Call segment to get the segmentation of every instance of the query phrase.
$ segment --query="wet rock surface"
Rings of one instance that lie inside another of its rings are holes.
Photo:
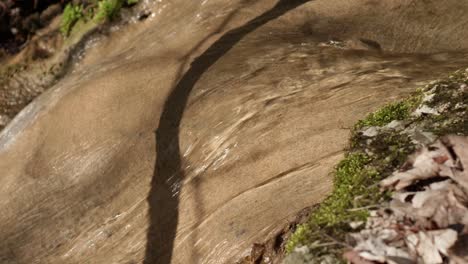
[[[110,31],[107,38],[94,42],[71,72],[21,111],[0,134],[0,211],[0,260],[4,263],[82,263],[87,260],[96,263],[230,263],[247,254],[251,245],[279,232],[287,220],[302,209],[322,200],[331,189],[330,170],[341,157],[352,125],[361,117],[385,103],[405,96],[416,87],[466,63],[461,31],[451,41],[458,44],[448,53],[446,43],[421,41],[417,49],[408,44],[394,48],[389,44],[396,36],[367,26],[369,21],[379,21],[384,13],[392,13],[392,5],[355,1],[176,1],[159,1],[141,23]],[[454,14],[468,7],[459,4],[452,11],[437,17],[436,29],[445,32]],[[325,25],[309,30],[313,20],[337,22],[333,24],[362,30],[345,34]],[[335,35],[340,41],[366,39],[362,45],[327,45]],[[420,28],[424,23],[407,15],[403,21],[409,27]],[[375,10],[363,20],[348,21],[365,10]],[[411,30],[397,35],[401,43],[410,35]],[[388,28],[396,27],[389,16],[383,24]],[[388,37],[371,42],[375,35]],[[421,39],[431,37],[422,31]],[[416,12],[421,7],[414,1]],[[426,55],[408,53],[420,51]]]

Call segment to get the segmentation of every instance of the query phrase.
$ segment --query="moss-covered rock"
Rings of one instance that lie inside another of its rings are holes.
[[[62,17],[61,31],[64,36],[68,36],[78,21],[87,22],[91,22],[99,24],[104,22],[110,20],[114,19],[119,13],[122,7],[129,6],[136,4],[140,0],[101,0],[97,1],[84,1],[84,4],[79,4],[69,3],[65,8]]]
[[[389,194],[381,191],[376,184],[388,176],[396,169],[402,166],[408,155],[421,145],[429,143],[439,136],[449,133],[468,135],[468,72],[464,70],[459,70],[445,79],[434,82],[419,90],[406,100],[387,105],[358,122],[352,132],[349,149],[344,159],[336,166],[334,178],[334,188],[331,194],[312,214],[308,222],[299,226],[289,240],[285,249],[290,253],[285,260],[285,264],[301,258],[302,263],[327,263],[329,259],[334,259],[335,263],[340,261],[342,252],[345,247],[345,235],[353,230],[359,229],[359,224],[364,222],[368,216],[370,209],[388,200]]]

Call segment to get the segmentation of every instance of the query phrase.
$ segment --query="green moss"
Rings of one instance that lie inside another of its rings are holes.
[[[123,3],[124,5],[125,0],[103,0],[98,2],[98,6],[94,18],[96,21],[100,22],[113,19],[119,12],[122,7]]]
[[[376,176],[376,171],[365,167],[370,162],[371,158],[367,155],[363,153],[352,153],[339,163],[336,169],[336,175],[334,179],[334,190],[330,197],[327,198],[312,217],[312,221],[317,225],[323,227],[331,227],[343,222],[352,220],[361,219],[366,216],[358,211],[349,212],[345,209],[353,207],[354,199],[357,195],[361,195],[367,191],[366,187]]]
[[[395,120],[403,120],[408,118],[410,114],[415,108],[419,103],[421,98],[419,94],[413,96],[406,100],[394,103],[387,104],[387,105],[375,112],[370,114],[364,119],[359,121],[356,126],[358,128],[374,126],[383,126]]]
[[[76,23],[79,19],[83,18],[83,6],[79,5],[67,4],[67,5],[64,10],[62,17],[60,28],[61,33],[65,36],[68,36],[72,28]]]
[[[68,36],[72,30],[74,26],[78,24],[78,22],[86,22],[92,20],[97,23],[102,23],[106,21],[114,19],[119,13],[123,6],[130,6],[135,4],[139,2],[139,0],[94,0],[87,3],[86,6],[69,4],[65,7],[62,17],[61,27],[61,31],[64,36]]]
[[[299,225],[296,229],[294,233],[289,239],[285,247],[287,252],[292,252],[294,248],[298,245],[303,245],[308,239],[313,229],[311,227],[313,226],[309,223]]]
[[[368,215],[367,210],[347,210],[350,208],[358,208],[366,204],[370,197],[373,200],[378,199],[379,194],[377,186],[370,188],[368,187],[374,183],[379,176],[378,172],[372,167],[367,166],[373,159],[366,154],[359,152],[348,154],[337,166],[335,171],[334,188],[332,193],[316,210],[312,215],[308,223],[299,226],[295,233],[288,242],[286,248],[288,252],[292,251],[296,245],[303,244],[307,244],[314,241],[311,239],[322,235],[314,231],[322,229],[326,230],[330,233],[334,233],[340,229],[349,229],[344,224],[354,221],[361,221],[366,219]]]
[[[427,104],[429,107],[440,110],[438,115],[433,115],[426,117],[422,120],[424,129],[432,132],[437,135],[454,134],[459,134],[464,135],[468,134],[468,91],[466,87],[468,84],[468,73],[465,71],[457,71],[447,79],[439,81],[428,87],[434,95],[432,99]],[[465,88],[460,87],[464,84]]]

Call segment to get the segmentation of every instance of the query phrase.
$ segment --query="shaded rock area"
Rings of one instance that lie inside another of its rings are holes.
[[[4,128],[14,116],[35,98],[54,83],[59,76],[64,72],[69,60],[70,50],[78,42],[75,40],[66,45],[63,37],[59,31],[61,20],[60,16],[64,6],[70,1],[27,1],[1,0],[0,5],[0,131]]]
[[[86,30],[77,35],[76,38],[65,40],[59,31],[60,23],[60,17],[54,17],[50,24],[43,28],[36,31],[34,35],[30,35],[27,43],[15,54],[7,54],[0,58],[0,129],[1,131],[10,121],[14,117],[27,105],[35,98],[41,94],[66,72],[68,66],[72,60],[72,55],[76,50],[80,49],[81,38],[83,37]]]
[[[20,51],[23,46],[35,33],[39,29],[47,26],[55,16],[59,15],[69,0],[33,0],[29,1],[7,0],[0,0],[0,57],[2,56],[1,52],[14,53]]]
[[[372,211],[364,229],[349,236],[349,243],[355,247],[344,254],[344,258],[355,264],[380,263],[398,264],[403,263],[423,263],[430,264],[451,263],[456,264],[468,263],[468,248],[465,247],[468,234],[468,137],[449,136],[423,148],[411,157],[400,171],[381,181],[380,185],[385,189],[395,190],[389,203],[384,205],[377,211]]]
[[[97,1],[90,2],[85,0],[65,1],[17,1],[9,0],[4,3],[5,8],[10,7],[9,11],[1,18],[5,31],[0,39],[0,131],[25,107],[34,99],[48,89],[71,69],[73,64],[77,63],[89,44],[110,32],[112,26],[116,28],[122,27],[126,24],[139,21],[142,13],[151,14],[147,9],[146,3],[132,8],[127,8],[109,24],[104,21],[98,23],[90,19],[86,21],[74,21],[73,33],[65,37],[61,29],[63,23],[62,10],[66,4],[81,5],[96,9]],[[34,24],[33,30],[25,29],[21,31],[17,28],[23,27],[28,19],[19,15],[24,14],[41,19]],[[11,36],[10,32],[18,32]],[[17,13],[19,17],[12,17]],[[131,7],[128,3],[125,7]]]
[[[63,13],[63,18],[61,32],[66,36],[78,20],[90,20],[96,13],[100,12],[99,20],[103,20],[116,17],[120,12],[122,6],[128,7],[138,3],[139,0],[120,0],[112,1],[68,0],[0,0],[0,59],[7,54],[14,54],[26,47],[37,32],[50,24],[54,18]]]

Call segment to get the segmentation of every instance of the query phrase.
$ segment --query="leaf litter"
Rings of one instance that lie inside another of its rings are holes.
[[[420,263],[435,264],[444,263],[455,264],[468,263],[468,137],[458,136],[446,136],[432,144],[424,147],[409,158],[399,171],[394,172],[391,176],[381,181],[380,185],[383,190],[393,190],[391,201],[371,213],[363,230],[348,235],[348,242],[353,248],[343,253],[343,258],[351,263],[358,264],[383,263],[394,264],[405,264]]]

